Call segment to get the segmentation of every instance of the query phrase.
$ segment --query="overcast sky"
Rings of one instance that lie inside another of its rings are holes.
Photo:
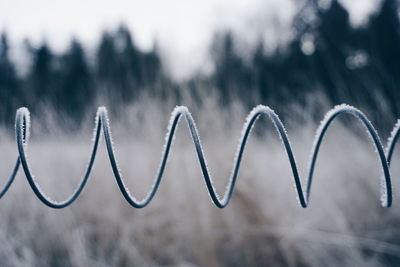
[[[222,29],[230,29],[243,38],[245,45],[250,45],[258,36],[262,36],[271,47],[289,38],[289,31],[291,20],[296,11],[295,0],[141,0],[114,0],[110,1],[92,0],[0,0],[0,30],[6,30],[13,44],[18,44],[25,38],[31,39],[34,44],[39,44],[46,39],[54,50],[61,51],[66,48],[72,36],[77,37],[89,48],[97,43],[103,29],[113,29],[123,21],[132,32],[138,46],[143,49],[150,49],[156,38],[165,56],[170,70],[175,77],[183,78],[198,68],[207,69],[208,61],[207,49],[214,31]],[[379,0],[340,0],[350,11],[352,23],[356,25],[362,23],[375,8]],[[275,26],[277,21],[280,25],[279,29]]]

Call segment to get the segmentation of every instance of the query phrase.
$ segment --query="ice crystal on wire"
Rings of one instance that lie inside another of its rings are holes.
[[[208,185],[208,193],[218,207],[225,207],[228,202],[234,185],[233,181],[236,177],[240,162],[241,150],[245,148],[247,141],[251,134],[252,129],[260,115],[264,114],[269,117],[278,133],[290,161],[293,174],[295,189],[297,189],[297,198],[300,203],[300,195],[305,202],[300,204],[306,208],[309,192],[304,191],[299,175],[298,177],[296,162],[292,150],[289,137],[283,124],[276,113],[267,106],[258,105],[249,113],[244,124],[234,158],[231,176],[222,199],[217,195],[208,167],[195,121],[187,108],[183,106],[177,106],[172,112],[165,137],[165,141],[158,173],[149,192],[144,199],[138,202],[135,197],[131,195],[123,180],[119,165],[115,155],[115,150],[107,111],[105,107],[99,107],[95,119],[95,126],[93,136],[93,151],[84,176],[72,195],[66,201],[56,202],[47,197],[36,182],[31,171],[26,150],[28,141],[30,126],[29,110],[21,107],[17,112],[17,121],[20,120],[19,124],[16,124],[17,142],[23,149],[19,151],[21,160],[24,164],[27,177],[31,177],[32,188],[37,189],[37,194],[45,204],[55,208],[68,206],[74,201],[81,191],[90,173],[98,143],[97,139],[102,131],[107,145],[109,156],[112,161],[116,179],[122,184],[121,189],[127,195],[127,199],[133,206],[140,207],[146,206],[154,195],[163,173],[162,170],[167,162],[168,156],[167,152],[173,144],[175,134],[180,118],[184,117],[196,149],[204,177]],[[314,166],[320,143],[326,130],[335,117],[342,113],[350,113],[362,122],[367,131],[368,135],[375,146],[375,150],[381,160],[383,173],[388,175],[381,178],[381,195],[382,205],[386,206],[391,198],[387,184],[391,184],[387,161],[379,136],[372,124],[361,111],[349,105],[343,104],[334,107],[327,113],[317,129],[312,146],[309,164],[307,185],[311,185],[312,179],[312,166]],[[388,141],[386,153],[395,140],[400,127],[400,119],[395,126]]]

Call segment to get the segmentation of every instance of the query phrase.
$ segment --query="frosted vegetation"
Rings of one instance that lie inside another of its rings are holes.
[[[116,184],[103,139],[101,139],[91,176],[85,189],[73,205],[61,210],[50,209],[40,202],[30,188],[21,169],[8,192],[0,201],[0,243],[0,257],[7,266],[103,266],[160,265],[201,266],[281,265],[336,266],[340,264],[359,266],[396,265],[400,251],[399,236],[400,208],[396,193],[399,171],[394,147],[388,147],[386,153],[390,153],[394,192],[393,207],[389,209],[382,208],[379,201],[380,195],[378,178],[382,177],[381,166],[387,164],[379,161],[362,123],[347,114],[332,122],[321,144],[314,172],[315,178],[312,190],[312,198],[307,209],[301,209],[296,200],[296,192],[293,188],[293,175],[286,151],[268,116],[260,116],[246,147],[234,192],[226,209],[217,209],[209,199],[190,133],[186,127],[178,127],[175,139],[160,187],[152,202],[144,209],[133,209],[125,200]],[[175,104],[143,99],[127,109],[117,117],[110,116],[115,151],[126,188],[139,199],[143,199],[151,188],[160,163],[160,153],[163,149],[169,113]],[[35,180],[50,199],[59,202],[69,197],[85,172],[92,145],[93,112],[78,134],[65,133],[61,130],[36,122],[32,113],[32,132],[29,143],[30,166],[35,174]],[[230,180],[230,175],[239,137],[244,140],[240,131],[249,111],[236,102],[221,110],[211,97],[199,105],[189,99],[181,101],[189,107],[195,120],[216,192],[223,195]],[[285,119],[302,184],[306,185],[310,150],[319,142],[312,142],[318,125],[305,114],[301,124]],[[1,181],[4,185],[14,166],[17,153],[12,126],[1,130]],[[346,106],[341,106],[326,116],[325,123],[340,109],[352,109]],[[249,115],[248,124],[254,114],[265,109],[260,106]],[[396,139],[399,127],[395,128],[390,140]],[[387,138],[388,134],[381,133],[381,138]],[[295,112],[297,107],[287,107]],[[374,131],[369,131],[374,140]]]

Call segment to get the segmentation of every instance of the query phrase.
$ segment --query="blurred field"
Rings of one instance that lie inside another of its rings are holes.
[[[147,207],[140,210],[130,207],[123,198],[115,182],[104,146],[102,142],[90,181],[79,199],[70,207],[60,210],[48,209],[34,196],[21,169],[10,191],[0,201],[0,266],[242,266],[246,265],[261,266],[379,266],[400,264],[400,212],[397,195],[399,171],[396,152],[393,163],[394,204],[391,209],[381,208],[379,198],[379,166],[374,150],[361,126],[354,121],[354,127],[348,127],[349,123],[335,122],[323,144],[317,166],[310,207],[302,209],[297,202],[287,157],[271,123],[263,119],[248,144],[233,199],[226,209],[221,210],[215,207],[209,199],[190,136],[184,124],[180,126],[162,184],[153,202]],[[142,100],[129,107],[119,116],[110,116],[119,163],[130,191],[141,199],[149,189],[158,167],[171,105],[153,100]],[[31,121],[34,127],[28,152],[38,181],[45,192],[56,200],[62,200],[70,194],[81,176],[88,160],[93,123],[91,116],[77,134],[51,128],[51,119],[47,125],[36,123],[34,113]],[[240,131],[248,110],[238,103],[231,104],[222,110],[210,97],[199,106],[190,100],[183,101],[190,109],[198,125],[208,163],[218,190],[222,195],[227,184]],[[314,132],[317,126],[311,118],[300,123],[285,120],[301,172],[305,173]],[[16,158],[16,148],[10,127],[2,130],[1,147],[1,180],[4,184]]]

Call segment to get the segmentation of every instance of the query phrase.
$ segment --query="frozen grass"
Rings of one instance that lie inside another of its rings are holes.
[[[154,200],[144,209],[135,209],[127,204],[116,186],[105,146],[100,144],[91,180],[78,200],[70,207],[60,210],[49,209],[34,196],[21,171],[7,194],[0,200],[0,257],[5,266],[80,266],[181,265],[185,266],[198,265],[206,266],[281,265],[336,266],[340,264],[364,266],[396,265],[400,251],[400,209],[395,197],[392,209],[385,209],[379,206],[379,164],[366,134],[360,137],[336,120],[321,145],[315,172],[316,179],[309,208],[301,209],[296,202],[290,168],[285,151],[278,136],[270,130],[249,138],[232,201],[224,210],[218,209],[209,201],[189,132],[184,127],[180,127],[165,170],[165,177]],[[151,186],[159,164],[159,154],[162,150],[168,113],[155,102],[144,101],[127,110],[128,124],[123,124],[121,119],[111,117],[116,151],[127,188],[139,198],[145,196]],[[60,201],[70,195],[85,169],[90,148],[90,127],[77,136],[58,134],[47,135],[45,140],[33,132],[29,148],[31,164],[37,175],[37,181],[53,200]],[[217,192],[223,192],[228,181],[238,137],[247,112],[239,104],[225,112],[231,120],[226,120],[212,99],[199,108],[188,102],[195,117]],[[289,130],[300,173],[305,175],[313,135],[317,126],[311,122]],[[13,167],[16,154],[14,141],[3,133],[1,159],[1,180],[3,184]],[[395,152],[391,166],[396,187],[398,172]],[[268,120],[258,126],[275,127]],[[147,107],[147,113],[142,112],[143,107]]]

